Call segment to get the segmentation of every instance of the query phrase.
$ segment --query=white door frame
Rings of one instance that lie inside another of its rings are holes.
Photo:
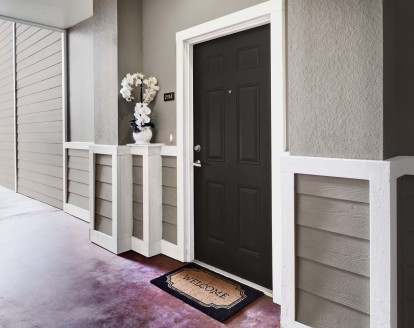
[[[193,145],[193,45],[213,39],[270,23],[271,27],[271,137],[272,161],[272,247],[273,269],[273,302],[280,304],[281,300],[281,182],[280,156],[286,151],[286,116],[285,101],[284,18],[284,0],[271,0],[263,3],[199,25],[180,32],[176,33],[177,105],[177,240],[179,259],[188,262],[194,260],[194,196]]]

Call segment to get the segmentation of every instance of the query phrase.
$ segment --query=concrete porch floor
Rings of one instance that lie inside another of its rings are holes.
[[[88,236],[88,224],[52,207],[0,187],[0,328],[64,327],[201,327],[279,327],[280,309],[269,297],[263,296],[230,319],[223,325],[197,310],[150,284],[151,279],[183,265],[184,264],[162,255],[148,259],[134,252],[129,252],[117,256],[91,243]]]

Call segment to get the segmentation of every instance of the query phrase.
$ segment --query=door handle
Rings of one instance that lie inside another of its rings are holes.
[[[200,160],[195,160],[197,161],[193,162],[193,166],[197,167],[201,167],[202,165]]]

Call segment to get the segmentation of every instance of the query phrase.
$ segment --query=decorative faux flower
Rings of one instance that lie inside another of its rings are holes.
[[[144,73],[138,73],[130,74],[128,73],[121,82],[122,87],[120,91],[122,96],[126,101],[130,102],[135,98],[132,96],[132,92],[136,87],[140,86],[140,102],[136,103],[134,117],[135,119],[131,121],[131,126],[134,130],[134,132],[140,132],[143,127],[155,127],[149,116],[147,116],[151,114],[151,110],[148,105],[156,96],[159,90],[158,81],[156,77],[150,77],[146,79]]]

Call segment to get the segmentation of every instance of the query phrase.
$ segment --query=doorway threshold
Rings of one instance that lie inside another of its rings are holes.
[[[193,263],[195,263],[205,268],[222,275],[226,277],[234,280],[240,283],[242,283],[248,286],[256,289],[262,292],[267,296],[273,298],[273,294],[272,290],[269,289],[249,281],[227,272],[205,263],[197,260],[193,260]]]

